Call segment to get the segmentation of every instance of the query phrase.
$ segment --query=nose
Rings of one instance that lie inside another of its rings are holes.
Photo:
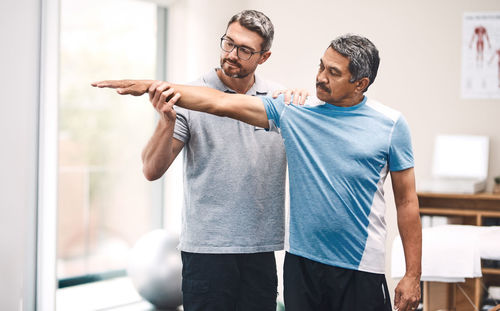
[[[234,59],[238,59],[237,50],[239,49],[236,47],[234,47],[232,51],[227,53],[228,54],[228,58]]]
[[[317,82],[327,83],[328,81],[326,77],[326,73],[325,75],[324,70],[320,70],[320,72],[319,70],[316,78]]]

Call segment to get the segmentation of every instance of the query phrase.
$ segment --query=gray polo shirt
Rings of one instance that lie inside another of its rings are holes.
[[[283,250],[284,236],[284,214],[286,158],[281,135],[235,120],[176,107],[177,117],[173,137],[184,142],[184,202],[179,250],[197,253],[250,253]],[[254,85],[246,94],[251,95],[272,95],[272,91],[283,88],[278,84],[263,80],[256,76]],[[199,79],[195,84],[209,87],[226,92],[235,93],[224,85],[217,75],[216,70],[212,70]]]

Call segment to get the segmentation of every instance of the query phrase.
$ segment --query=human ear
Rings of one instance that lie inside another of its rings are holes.
[[[262,53],[260,57],[260,59],[258,63],[259,65],[264,63],[271,55],[271,51],[267,51],[263,53]]]
[[[368,77],[363,77],[355,82],[356,84],[356,90],[359,92],[363,93],[369,85],[370,81]]]

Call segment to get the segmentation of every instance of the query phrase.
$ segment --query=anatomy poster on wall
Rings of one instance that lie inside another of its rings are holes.
[[[476,98],[500,98],[500,12],[489,12],[487,13],[465,13],[463,23],[462,56],[462,97],[471,99]]]

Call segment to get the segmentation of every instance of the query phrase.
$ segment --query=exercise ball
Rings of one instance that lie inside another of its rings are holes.
[[[127,272],[139,294],[158,309],[165,310],[174,310],[182,304],[182,265],[179,251],[175,248],[178,242],[177,236],[161,229],[157,229],[146,234],[139,239],[134,246],[131,251],[127,268]]]

